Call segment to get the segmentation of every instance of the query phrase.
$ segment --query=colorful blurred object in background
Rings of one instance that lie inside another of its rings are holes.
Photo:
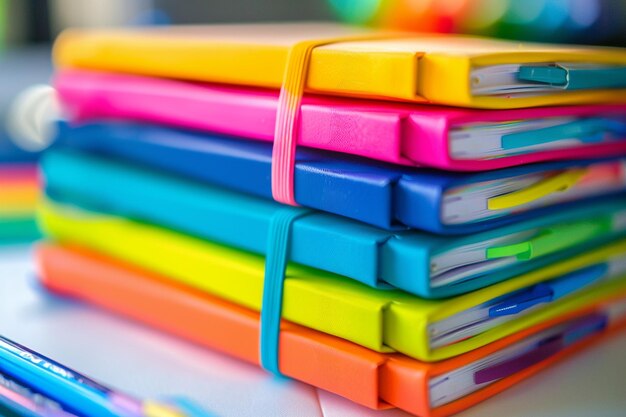
[[[48,81],[51,73],[50,52],[49,46],[40,43],[48,38],[46,2],[0,0],[0,191],[0,246],[32,241],[39,236],[34,217],[35,206],[38,196],[37,162],[38,153],[23,149],[18,146],[19,138],[15,138],[9,133],[10,115],[16,97],[27,87],[35,83],[43,83]]]
[[[167,16],[154,7],[154,1],[148,0],[0,0],[0,246],[31,242],[40,236],[35,220],[35,209],[38,198],[38,168],[39,150],[45,147],[38,136],[48,136],[37,129],[41,118],[47,114],[45,107],[49,105],[50,95],[45,84],[49,83],[52,72],[50,58],[51,40],[59,32],[69,26],[87,26],[91,27],[139,24],[167,23]],[[23,111],[26,107],[33,111]]]
[[[0,245],[26,242],[37,238],[39,234],[34,218],[34,208],[38,197],[37,172],[34,165],[20,164],[0,164]]]
[[[619,0],[327,0],[339,18],[347,22],[373,26],[422,32],[461,33],[474,34],[520,40],[590,44],[603,44],[620,46],[626,44],[626,2]]]

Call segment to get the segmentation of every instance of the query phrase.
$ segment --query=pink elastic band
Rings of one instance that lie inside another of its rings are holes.
[[[295,159],[299,125],[300,108],[306,84],[310,59],[313,49],[320,46],[341,42],[374,39],[379,39],[383,36],[379,33],[374,35],[371,34],[305,41],[294,44],[289,50],[278,105],[272,155],[272,169],[271,173],[272,193],[274,200],[288,205],[297,206],[295,199],[294,180]]]
[[[298,205],[295,200],[294,177],[298,122],[300,113],[300,107],[306,82],[310,56],[313,49],[322,43],[318,41],[306,41],[294,45],[289,52],[278,104],[273,146],[271,179],[273,197],[276,201],[294,206]]]

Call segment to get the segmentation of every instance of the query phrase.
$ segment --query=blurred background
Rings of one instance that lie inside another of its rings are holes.
[[[66,26],[106,26],[146,24],[233,22],[299,20],[323,20],[336,19],[354,24],[422,31],[466,33],[525,40],[621,45],[626,41],[626,2],[621,0],[296,0],[88,0],[0,0],[0,42],[5,45],[48,42]]]
[[[339,20],[350,24],[418,31],[465,33],[523,40],[626,46],[626,0],[227,0],[0,0],[0,162],[21,162],[36,159],[36,154],[22,152],[7,139],[6,122],[9,106],[19,91],[33,84],[47,82],[51,75],[50,44],[58,33],[69,26],[91,27],[229,22],[304,20]]]
[[[354,23],[382,27],[390,27],[408,30],[449,33],[463,33],[530,41],[611,45],[620,46],[624,45],[626,40],[626,3],[622,0],[328,0],[335,15],[342,20]]]

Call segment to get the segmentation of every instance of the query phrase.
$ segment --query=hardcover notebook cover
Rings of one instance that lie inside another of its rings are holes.
[[[463,171],[488,170],[540,161],[610,156],[626,153],[626,105],[606,105],[493,111],[450,108],[313,96],[306,96],[301,107],[298,145],[356,155],[392,163],[411,166],[426,166]],[[66,115],[71,121],[83,123],[100,119],[133,120],[200,130],[265,141],[273,141],[278,98],[278,91],[198,83],[159,78],[89,71],[67,70],[57,75],[54,83]]]
[[[390,232],[341,217],[314,211],[294,221],[291,236],[290,256],[292,261],[349,277],[373,287],[392,286],[426,298],[446,297],[474,290],[577,254],[626,234],[626,199],[616,198],[609,201],[576,208],[484,232],[462,237],[440,237],[416,231]],[[275,202],[188,181],[151,170],[76,152],[50,151],[41,160],[48,198],[88,209],[157,224],[212,241],[263,255],[267,252],[269,227],[273,216],[288,209]]]
[[[626,85],[626,53],[623,49],[525,43],[454,35],[396,34],[360,29],[334,24],[299,23],[293,24],[206,25],[153,28],[66,31],[57,41],[55,51],[56,64],[62,68],[81,68],[242,85],[276,88],[281,86],[290,47],[297,42],[332,38],[337,41],[312,49],[306,84],[308,91],[317,93],[412,101],[470,107],[495,108],[516,108],[568,104],[623,102]]]
[[[622,328],[624,323],[626,289],[622,288],[588,307],[571,311],[458,357],[433,364],[422,363],[399,354],[385,354],[377,353],[349,342],[284,321],[281,327],[280,370],[286,375],[338,394],[368,407],[380,409],[398,407],[419,416],[443,417],[458,412],[490,397],[570,354]],[[38,259],[42,283],[53,292],[83,300],[174,334],[203,346],[216,349],[252,363],[258,363],[259,315],[254,312],[200,292],[177,285],[160,276],[144,272],[87,251],[45,244],[38,249]]]
[[[529,165],[482,173],[465,174],[401,167],[319,150],[299,149],[295,170],[295,199],[300,205],[344,216],[387,229],[415,228],[443,234],[468,233],[486,230],[525,219],[534,218],[588,201],[621,193],[626,188],[625,159],[607,159],[583,161],[564,161]],[[73,127],[61,122],[56,148],[70,148],[122,159],[165,170],[211,184],[267,198],[271,198],[271,144],[214,136],[197,132],[177,130],[154,126],[123,123],[94,123]]]
[[[400,291],[375,289],[337,275],[291,263],[286,273],[283,318],[346,339],[378,351],[397,351],[418,359],[429,361],[445,359],[471,350],[595,300],[600,293],[626,284],[626,241],[622,240],[471,293],[445,300],[425,300]],[[42,208],[40,221],[45,232],[53,240],[94,250],[244,306],[258,311],[261,306],[265,259],[260,256],[130,220],[47,203]]]

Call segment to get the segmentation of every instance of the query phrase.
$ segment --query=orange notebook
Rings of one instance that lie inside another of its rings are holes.
[[[423,363],[400,354],[378,353],[344,340],[284,321],[281,328],[280,369],[285,375],[335,393],[363,405],[378,409],[397,407],[416,415],[438,417],[456,413],[490,397],[557,361],[626,327],[626,292],[613,295],[597,304],[513,335],[471,352],[437,363]],[[81,249],[43,243],[38,249],[37,256],[42,283],[51,291],[84,300],[204,346],[224,352],[246,361],[258,364],[259,314],[215,297],[174,283],[165,278]],[[442,381],[453,379],[460,374],[473,379],[473,383],[442,389]]]

